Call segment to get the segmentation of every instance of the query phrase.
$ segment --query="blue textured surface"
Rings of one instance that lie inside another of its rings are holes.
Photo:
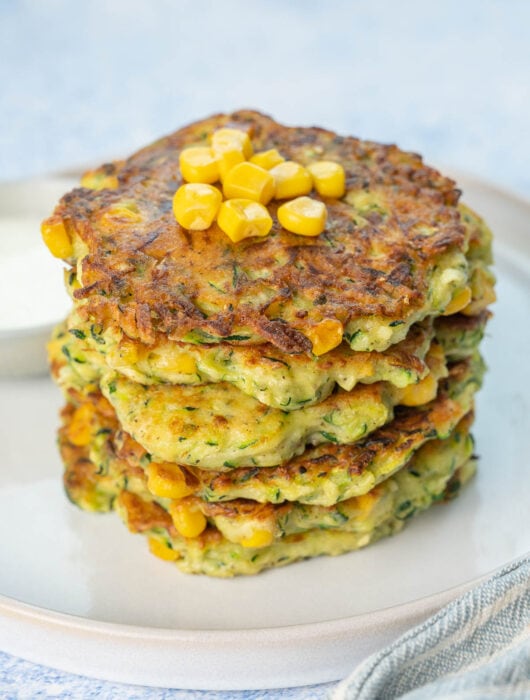
[[[423,153],[428,161],[463,168],[530,197],[530,52],[528,42],[530,3],[524,0],[446,0],[442,3],[407,0],[335,1],[235,0],[94,0],[80,3],[63,0],[0,0],[0,179],[20,178],[120,156],[197,117],[245,106],[258,108],[289,124],[318,124],[346,133],[388,142]],[[323,698],[330,686],[258,693],[200,693],[133,688],[62,674],[0,653],[0,698],[282,698]]]
[[[80,700],[237,700],[265,700],[276,698],[283,700],[319,700],[327,696],[336,684],[325,684],[317,686],[268,691],[239,691],[225,692],[158,689],[112,683],[61,672],[22,660],[0,652],[0,699],[5,700],[33,700],[49,698]]]

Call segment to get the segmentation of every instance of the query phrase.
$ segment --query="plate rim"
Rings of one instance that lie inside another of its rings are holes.
[[[214,629],[178,629],[137,625],[100,620],[62,612],[25,602],[0,594],[0,612],[9,607],[14,614],[22,618],[89,632],[100,631],[110,636],[129,637],[147,636],[151,639],[166,640],[171,639],[186,642],[209,637],[228,643],[243,636],[248,638],[255,637],[257,642],[271,634],[277,635],[285,632],[295,632],[301,630],[320,637],[329,627],[350,628],[352,622],[373,621],[376,616],[387,617],[391,614],[408,611],[418,607],[427,607],[432,600],[440,598],[454,598],[464,591],[474,586],[508,565],[517,561],[521,557],[517,556],[514,560],[506,562],[487,573],[433,594],[422,596],[414,600],[384,607],[376,610],[349,616],[317,622],[299,623],[274,627],[238,628],[228,630]]]
[[[213,691],[258,690],[301,686],[339,681],[367,656],[393,641],[412,627],[422,622],[493,573],[505,567],[507,562],[492,572],[437,593],[404,603],[352,616],[325,621],[255,629],[211,630],[178,630],[108,622],[55,611],[0,595],[0,618],[6,623],[0,631],[0,642],[4,648],[6,638],[12,650],[7,652],[31,662],[90,678],[99,678],[106,681],[150,687]],[[116,644],[132,658],[141,653],[145,662],[141,670],[133,666],[107,664],[104,659],[84,656],[81,652],[90,641],[103,639],[109,644]],[[302,660],[325,640],[328,647],[318,653],[319,664],[312,665]],[[283,656],[294,649],[301,662],[298,668],[286,667]],[[168,664],[180,654],[188,660],[183,671],[177,668],[167,671]],[[213,676],[204,671],[201,661],[207,658],[212,662]],[[39,641],[26,641],[27,630],[37,634]],[[248,656],[245,670],[241,670],[240,657],[245,652]],[[260,657],[267,653],[266,671],[259,665]],[[341,646],[342,657],[337,659],[335,653],[337,643]],[[49,645],[43,653],[41,643],[45,638]],[[361,644],[362,637],[368,638],[368,646]],[[219,655],[220,646],[230,652]],[[157,651],[153,657],[152,643]],[[55,643],[48,643],[55,636]]]

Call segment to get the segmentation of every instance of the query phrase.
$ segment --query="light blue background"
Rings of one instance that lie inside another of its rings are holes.
[[[82,2],[63,0],[0,0],[0,178],[14,178],[122,155],[191,120],[214,112],[248,106],[259,108],[290,124],[315,124],[385,142],[397,142],[401,147],[423,153],[430,162],[460,167],[530,196],[530,2],[526,0],[328,0],[222,0],[90,0]]]
[[[0,0],[0,179],[22,178],[121,156],[159,136],[206,114],[248,106],[260,109],[287,123],[321,126],[398,145],[424,154],[428,162],[469,171],[530,197],[530,3],[526,0],[395,0],[337,1],[239,0],[98,0],[79,2],[64,0]],[[49,671],[0,653],[0,698],[68,697],[77,698],[189,698],[199,694],[124,688]],[[288,698],[323,697],[325,687],[284,692]],[[252,692],[252,698],[269,696]]]

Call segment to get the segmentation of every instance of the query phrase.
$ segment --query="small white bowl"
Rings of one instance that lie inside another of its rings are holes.
[[[40,222],[51,214],[59,198],[76,184],[77,180],[67,177],[49,177],[51,178],[0,183],[0,377],[9,377],[40,374],[47,371],[45,344],[54,325],[65,317],[71,304],[64,287],[62,270],[65,266],[63,262],[52,257],[42,241],[40,231]]]

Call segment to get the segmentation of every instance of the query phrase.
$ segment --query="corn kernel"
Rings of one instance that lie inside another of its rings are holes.
[[[298,163],[291,161],[285,161],[273,167],[269,172],[274,177],[275,189],[274,197],[277,199],[289,199],[303,195],[309,194],[312,188],[313,184],[312,178],[308,170]]]
[[[410,385],[399,391],[399,404],[406,406],[419,406],[429,402],[435,398],[437,394],[437,381],[432,372],[419,382],[415,384]]]
[[[235,150],[227,150],[217,154],[217,162],[221,181],[223,181],[227,174],[232,168],[246,161],[245,160],[242,150],[233,149]]]
[[[307,330],[306,334],[313,344],[312,351],[314,355],[319,356],[324,354],[336,347],[342,342],[343,334],[343,325],[339,320],[333,319],[325,319],[313,328]]]
[[[121,343],[119,351],[120,359],[124,362],[131,365],[135,364],[138,360],[138,351],[136,345],[132,342],[126,342]]]
[[[223,190],[224,194],[227,199],[238,198],[242,198],[255,201],[265,205],[271,200],[274,194],[274,180],[270,173],[264,169],[254,164],[247,162],[243,162],[232,168],[226,175],[223,182]]]
[[[312,176],[315,189],[321,196],[326,197],[340,198],[344,196],[345,192],[345,173],[343,167],[338,163],[331,161],[319,161],[310,164],[307,168]]]
[[[216,182],[219,178],[219,169],[216,157],[212,149],[207,147],[192,147],[184,149],[180,154],[179,161],[182,176],[186,182],[211,184]]]
[[[183,353],[173,358],[170,364],[170,369],[175,372],[182,374],[187,374],[192,375],[197,372],[197,366],[195,361],[193,357],[187,353]]]
[[[94,406],[90,403],[84,403],[76,409],[72,417],[68,430],[68,438],[71,443],[76,446],[85,446],[89,444],[92,436],[92,420],[94,416],[95,410]]]
[[[359,511],[361,511],[362,516],[365,517],[370,513],[378,499],[378,494],[376,490],[374,490],[361,495],[355,498],[355,504]]]
[[[273,534],[268,530],[259,529],[255,531],[250,536],[240,541],[240,543],[243,547],[250,548],[259,548],[267,546],[271,544],[273,540]]]
[[[184,472],[178,465],[170,463],[158,463],[152,462],[147,469],[147,488],[153,495],[163,498],[167,498],[178,499],[183,498],[193,493],[194,489],[187,485]]]
[[[255,164],[267,170],[269,170],[280,163],[286,161],[276,149],[271,149],[269,150],[260,152],[256,154],[250,158],[250,162]]]
[[[207,524],[206,518],[195,503],[188,501],[175,501],[169,506],[169,511],[176,529],[183,537],[190,538],[196,537],[203,532]]]
[[[94,190],[109,189],[115,189],[120,185],[116,175],[107,175],[101,172],[95,171],[89,171],[81,177],[80,185],[83,187]]]
[[[468,305],[461,310],[461,313],[467,316],[473,316],[477,315],[489,305],[495,302],[497,298],[494,288],[490,285],[485,288],[481,293],[480,298],[472,299]]]
[[[222,196],[219,190],[212,186],[207,184],[197,183],[182,185],[176,192],[173,199],[173,212],[178,223],[183,227],[190,230],[205,230],[211,226],[216,216],[222,201]]]
[[[169,546],[167,543],[153,537],[149,537],[148,542],[149,548],[151,553],[161,559],[167,561],[174,561],[180,558],[180,554]]]
[[[52,217],[41,223],[41,232],[44,242],[53,256],[59,258],[66,259],[71,257],[73,253],[73,249],[72,242],[62,220],[58,217]]]
[[[152,351],[147,358],[157,367],[157,369],[180,374],[193,375],[197,373],[197,366],[195,360],[190,354],[183,352],[176,346],[175,348],[166,346],[161,348],[160,352]]]
[[[289,201],[279,207],[277,213],[278,219],[283,228],[289,231],[300,235],[311,236],[317,236],[324,230],[327,218],[327,210],[325,204],[317,200],[304,196]]]
[[[241,151],[245,159],[251,158],[253,152],[253,148],[248,133],[240,129],[226,128],[215,130],[211,138],[211,147],[217,155],[223,152],[237,150]]]
[[[103,223],[113,226],[115,225],[115,219],[117,219],[131,223],[138,223],[142,221],[142,215],[140,212],[136,203],[132,201],[123,201],[116,204],[104,211],[101,216]]]
[[[242,131],[234,129],[220,129],[213,133],[211,140],[211,146],[217,160],[220,178],[222,182],[229,171],[237,165],[245,161],[248,156],[252,155],[252,147],[247,133]]]
[[[284,307],[284,300],[276,300],[269,304],[266,309],[267,318],[271,319],[276,318],[280,318],[282,314]]]
[[[466,307],[469,303],[471,301],[472,295],[470,287],[466,287],[457,294],[451,301],[446,308],[442,315],[446,316],[454,314],[460,311]]]
[[[234,242],[238,242],[246,238],[253,237],[262,237],[267,235],[270,231],[273,223],[266,207],[259,203],[248,199],[231,199],[224,202],[221,206],[218,217],[217,222],[222,231]]]

